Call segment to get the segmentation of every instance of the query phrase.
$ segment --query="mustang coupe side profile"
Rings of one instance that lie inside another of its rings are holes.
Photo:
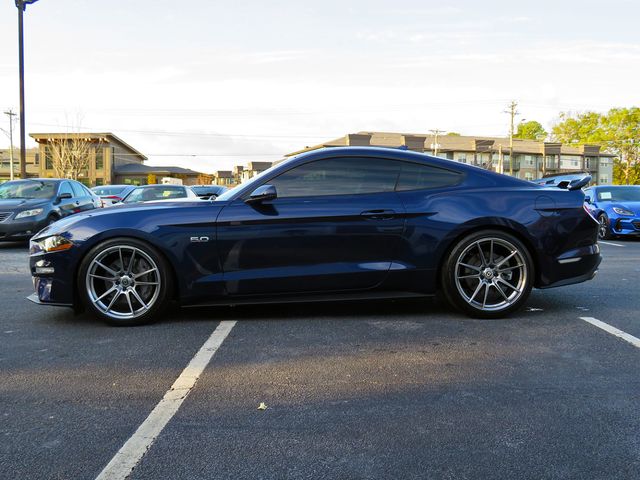
[[[617,237],[635,237],[640,236],[640,186],[606,186],[591,187],[585,190],[585,202],[592,214],[599,222],[599,238],[604,239],[609,239]]]
[[[184,306],[427,296],[442,290],[447,301],[470,316],[485,318],[503,317],[523,306],[533,287],[546,288],[582,282],[593,278],[600,262],[596,222],[586,209],[580,183],[567,189],[544,187],[472,166],[405,150],[368,147],[344,147],[311,151],[286,160],[210,202],[151,203],[143,207],[125,205],[70,217],[45,228],[30,241],[30,263],[36,293],[29,298],[35,302],[84,308],[114,325],[130,325],[154,321],[172,299]]]

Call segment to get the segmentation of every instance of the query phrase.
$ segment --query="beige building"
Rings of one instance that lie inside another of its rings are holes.
[[[235,184],[234,173],[231,171],[215,171],[213,175],[213,179],[212,183],[216,185],[224,186],[229,187]]]
[[[390,132],[360,132],[356,134],[349,134],[333,140],[295,152],[289,153],[287,157],[303,152],[325,147],[348,146],[375,146],[399,148],[403,147],[415,151],[436,155],[440,157],[497,171],[502,168],[503,173],[524,179],[531,180],[555,173],[568,173],[582,171],[589,172],[592,176],[595,184],[611,184],[613,177],[613,155],[602,153],[598,145],[589,145],[573,146],[550,142],[513,139],[513,164],[509,144],[509,138],[442,135],[436,139],[433,135],[410,134]]]
[[[240,184],[250,179],[266,170],[272,166],[272,162],[257,161],[259,162],[254,161],[252,162],[248,162],[247,166],[242,168],[240,172]]]
[[[32,178],[40,176],[40,156],[38,148],[26,149],[26,166],[27,176]],[[10,149],[0,149],[0,184],[10,180],[11,174],[10,176],[11,153]],[[20,153],[19,149],[14,148],[13,153],[13,165],[14,179],[19,179],[20,175]]]
[[[39,144],[39,176],[43,178],[54,178],[56,174],[54,169],[50,143],[54,140],[75,139],[80,139],[91,143],[88,165],[85,171],[80,173],[79,181],[89,186],[101,185],[118,183],[117,180],[124,182],[122,178],[118,179],[118,170],[125,165],[141,165],[148,158],[112,133],[86,133],[33,133],[29,135]]]
[[[80,173],[79,181],[89,186],[113,184],[123,184],[142,185],[152,183],[160,183],[163,177],[168,177],[180,179],[184,185],[208,184],[212,183],[212,176],[186,168],[172,166],[158,167],[144,165],[147,157],[112,133],[81,133],[35,133],[29,135],[40,145],[35,151],[35,160],[38,168],[32,167],[33,175],[27,168],[30,175],[45,178],[56,178],[56,172],[53,167],[53,158],[50,150],[53,140],[79,139],[90,143],[88,164],[86,169]]]

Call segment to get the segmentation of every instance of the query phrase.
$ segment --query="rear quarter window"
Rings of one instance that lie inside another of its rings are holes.
[[[396,191],[406,191],[439,188],[456,185],[462,180],[462,174],[457,172],[427,165],[423,165],[405,162],[403,165],[397,182]]]

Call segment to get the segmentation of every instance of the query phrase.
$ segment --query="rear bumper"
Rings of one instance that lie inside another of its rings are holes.
[[[555,259],[555,264],[552,270],[554,275],[541,275],[541,282],[535,287],[543,289],[575,284],[590,280],[594,278],[602,259],[598,244],[594,244],[586,247],[581,247],[564,253]]]

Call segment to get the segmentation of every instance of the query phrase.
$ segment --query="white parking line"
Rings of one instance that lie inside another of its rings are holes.
[[[581,317],[579,318],[601,329],[630,343],[636,347],[640,349],[640,339],[633,336],[610,325],[592,317]]]
[[[124,480],[129,476],[134,468],[151,446],[166,425],[178,410],[217,350],[226,338],[237,321],[222,321],[203,345],[153,410],[97,477],[96,480]]]
[[[599,241],[599,243],[613,246],[620,247],[625,247],[625,245],[615,243],[611,242],[603,241]]]

